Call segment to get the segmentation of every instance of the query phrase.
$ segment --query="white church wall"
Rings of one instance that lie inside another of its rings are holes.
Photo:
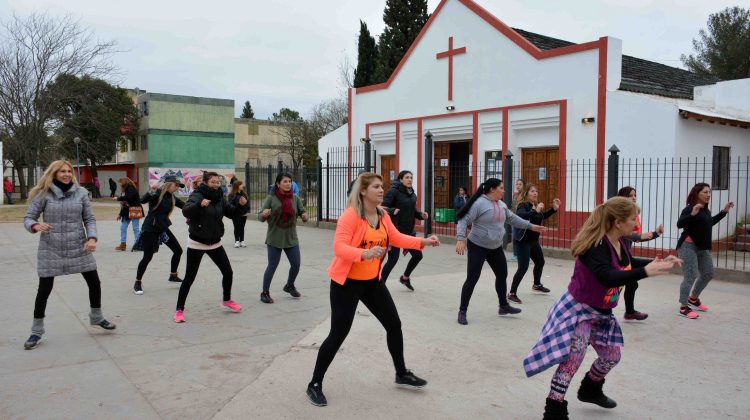
[[[479,115],[478,124],[478,148],[480,157],[480,161],[484,161],[485,152],[490,151],[502,151],[502,135],[503,127],[502,112],[491,112],[489,113],[484,113]]]
[[[607,93],[607,113],[605,143],[605,150],[609,150],[612,145],[616,145],[620,150],[620,156],[625,158],[656,157],[664,158],[674,156],[675,152],[676,124],[678,116],[678,109],[673,100],[662,100],[651,96],[634,94],[618,91]],[[605,156],[609,155],[608,151]]]
[[[693,119],[684,119],[676,116],[676,132],[677,142],[676,155],[683,157],[703,157],[712,158],[713,146],[723,146],[732,148],[730,154],[734,160],[739,156],[743,157],[750,156],[750,129],[746,129],[706,122],[697,121]]]
[[[414,176],[414,187],[415,191],[419,191],[419,184],[421,180],[417,178],[417,168],[418,156],[417,143],[418,139],[417,126],[417,122],[406,122],[401,124],[400,154],[399,159],[399,170],[408,170],[413,172]]]
[[[454,36],[454,48],[467,47],[467,53],[454,56],[453,104],[458,112],[553,100],[568,99],[568,109],[596,109],[598,70],[598,49],[541,60],[532,57],[513,42],[457,1],[448,1],[438,15],[395,78],[389,88],[353,95],[353,137],[360,137],[366,123],[441,114],[446,114],[447,98],[448,66],[447,59],[437,60],[435,54],[447,50],[449,36]],[[595,142],[595,132],[581,131],[574,127],[570,137]],[[435,125],[438,120],[425,120]],[[590,140],[581,137],[594,136]]]

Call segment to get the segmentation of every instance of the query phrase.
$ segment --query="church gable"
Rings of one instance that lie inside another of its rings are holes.
[[[458,111],[548,99],[550,95],[559,100],[565,93],[556,94],[551,86],[556,84],[574,87],[594,95],[597,85],[598,55],[599,41],[583,44],[576,44],[546,51],[539,48],[470,0],[443,0],[431,17],[387,83],[356,89],[356,103],[363,105],[373,100],[379,109],[395,111],[394,117],[403,118],[405,113],[419,112],[424,115],[443,111],[454,102]],[[580,59],[578,52],[587,52],[588,58]]]

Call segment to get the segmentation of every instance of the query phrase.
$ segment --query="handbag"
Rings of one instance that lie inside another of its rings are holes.
[[[143,210],[142,206],[138,205],[140,206],[129,206],[128,209],[128,219],[140,219],[144,217]]]

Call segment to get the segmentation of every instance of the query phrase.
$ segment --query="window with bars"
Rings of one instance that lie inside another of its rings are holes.
[[[712,172],[712,190],[727,190],[729,186],[730,166],[730,147],[714,146],[713,149]]]

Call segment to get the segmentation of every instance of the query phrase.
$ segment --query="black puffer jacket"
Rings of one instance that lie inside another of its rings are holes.
[[[143,222],[141,229],[144,232],[152,232],[161,233],[167,230],[171,224],[169,217],[173,209],[172,202],[172,194],[167,192],[164,195],[160,203],[159,201],[160,193],[158,190],[154,192],[146,192],[141,198],[141,203],[145,204],[149,203],[149,211]],[[183,208],[184,204],[180,199],[174,198],[175,207]]]
[[[119,214],[120,218],[127,220],[129,212],[129,206],[141,206],[141,201],[138,192],[134,186],[127,185],[124,192],[118,199],[121,203],[121,208]]]
[[[200,203],[205,199],[211,200],[209,188],[205,185],[200,185],[202,186],[192,192],[189,197],[183,208],[183,215],[190,220],[189,231],[189,236],[192,240],[209,245],[219,243],[224,233],[223,217],[232,218],[238,217],[248,212],[249,205],[242,206],[236,201],[230,202],[222,194],[219,199],[212,200],[210,204],[206,207],[202,207]]]
[[[394,181],[392,184],[383,201],[383,206],[387,208],[393,222],[397,228],[401,233],[413,235],[415,232],[414,228],[416,219],[423,220],[422,213],[416,209],[417,198],[412,188],[408,188],[398,181]],[[400,211],[394,215],[396,209]]]

